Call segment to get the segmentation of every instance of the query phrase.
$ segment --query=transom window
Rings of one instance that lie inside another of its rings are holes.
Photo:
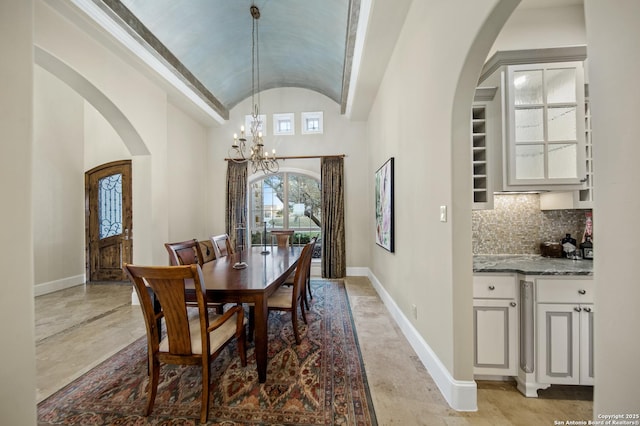
[[[252,245],[265,244],[270,245],[276,241],[272,239],[271,231],[279,229],[293,229],[295,232],[290,243],[296,245],[302,245],[308,242],[315,236],[320,237],[321,231],[321,200],[320,181],[310,176],[297,173],[285,172],[266,176],[253,181],[250,185],[250,205],[249,222]],[[313,257],[320,257],[317,244]]]

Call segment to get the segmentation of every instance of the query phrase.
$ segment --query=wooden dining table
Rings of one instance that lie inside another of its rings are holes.
[[[293,246],[289,247],[268,247],[269,254],[262,254],[263,247],[255,247],[205,263],[201,268],[206,289],[207,298],[208,302],[235,303],[252,303],[254,307],[255,329],[254,335],[256,360],[259,382],[263,384],[266,380],[268,336],[267,330],[268,312],[267,299],[272,294],[283,284],[288,276],[295,270],[302,251],[302,247]],[[247,267],[240,269],[233,268],[239,262],[245,262]]]

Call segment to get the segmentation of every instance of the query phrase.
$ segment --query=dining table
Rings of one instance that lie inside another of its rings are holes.
[[[258,378],[260,383],[266,382],[268,355],[268,311],[267,300],[285,281],[297,266],[303,247],[296,246],[284,247],[265,247],[255,246],[205,263],[201,266],[208,302],[253,304],[255,325],[254,339]]]

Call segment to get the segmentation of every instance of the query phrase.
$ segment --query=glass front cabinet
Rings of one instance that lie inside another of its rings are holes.
[[[505,190],[535,190],[546,189],[581,189],[584,185],[586,175],[585,166],[585,126],[584,71],[582,62],[557,62],[559,63],[515,65],[506,66],[505,115],[505,154],[504,182]]]

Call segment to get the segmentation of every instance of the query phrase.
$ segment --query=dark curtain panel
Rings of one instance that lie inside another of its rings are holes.
[[[232,161],[227,161],[228,165],[227,172],[227,192],[225,222],[226,231],[230,238],[231,243],[234,248],[240,247],[236,244],[239,243],[236,228],[241,226],[246,228],[247,204],[247,182],[248,170],[247,163],[236,163]],[[245,246],[247,245],[246,230],[245,228],[243,238]]]
[[[342,157],[323,157],[321,163],[322,209],[322,278],[343,278],[346,274],[346,262],[345,243],[343,173],[344,162]]]

